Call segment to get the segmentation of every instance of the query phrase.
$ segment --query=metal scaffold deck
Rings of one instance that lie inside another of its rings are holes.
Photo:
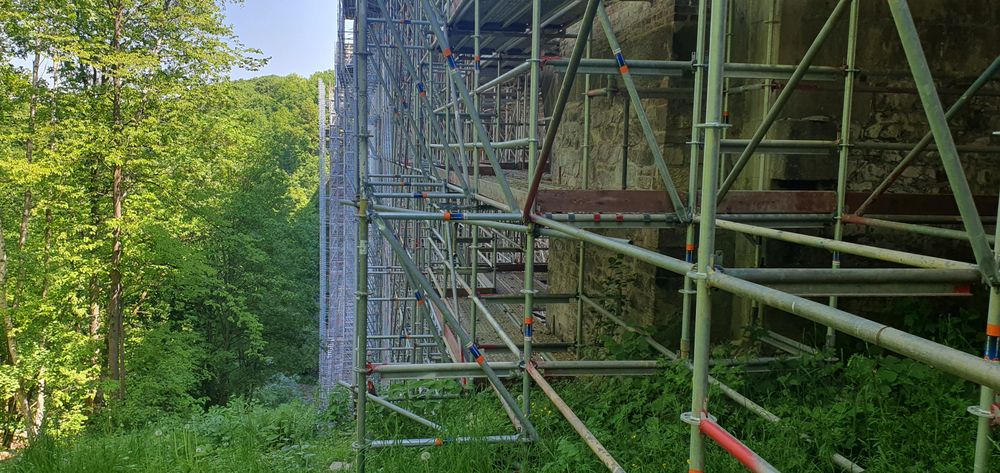
[[[856,63],[860,0],[838,0],[798,64],[754,64],[727,62],[729,1],[675,2],[697,24],[696,47],[691,61],[630,60],[602,0],[341,0],[337,21],[336,84],[320,87],[321,209],[320,383],[325,395],[338,383],[354,388],[357,419],[356,470],[364,472],[366,453],[374,448],[440,445],[455,442],[532,442],[538,439],[529,408],[533,387],[542,391],[610,471],[625,471],[546,380],[556,376],[656,374],[655,360],[612,361],[583,359],[585,317],[599,317],[640,335],[664,357],[690,367],[692,379],[691,407],[677,418],[691,425],[689,471],[704,471],[705,441],[715,441],[753,472],[779,471],[780,458],[773,467],[717,423],[706,395],[710,385],[718,386],[728,399],[773,423],[782,419],[710,375],[710,349],[713,291],[721,291],[826,327],[826,347],[815,347],[772,333],[770,342],[790,353],[815,353],[832,347],[838,334],[854,337],[983,386],[980,405],[970,407],[978,429],[974,472],[988,472],[995,393],[1000,387],[1000,301],[997,245],[985,227],[999,217],[996,196],[973,196],[947,120],[1000,69],[999,56],[948,110],[942,106],[906,0],[887,0],[930,131],[917,143],[852,142],[852,103],[860,71]],[[429,378],[485,378],[510,416],[513,431],[482,438],[371,439],[366,432],[366,404],[370,401],[434,429],[436,424],[374,394],[382,384]],[[616,315],[585,287],[586,253],[593,247],[611,251],[683,278],[682,325],[679,346],[669,347]],[[963,295],[980,283],[990,292],[985,357],[970,354],[842,310],[839,297]],[[619,93],[642,129],[662,190],[593,190],[590,185],[592,96]],[[766,136],[802,81],[822,82],[844,96],[838,140],[766,140]],[[831,155],[838,163],[834,191],[734,190],[742,172],[755,155]],[[718,230],[748,236],[758,243],[768,239],[829,252],[829,266],[821,268],[776,268],[759,265],[726,268],[715,260]],[[678,186],[647,112],[646,94],[683,96],[692,104],[690,138],[683,146],[687,165],[686,186]],[[975,261],[961,261],[844,241],[845,225],[868,226],[965,241]],[[546,179],[569,99],[583,84],[582,185],[570,189]],[[740,139],[730,136],[722,101],[737,88],[725,88],[726,80],[749,78],[782,81],[753,133]],[[935,145],[952,194],[936,196],[885,193],[910,162],[931,144]],[[871,193],[848,192],[848,166],[853,153],[891,150],[908,150],[906,157]],[[548,292],[543,275],[548,270],[550,241],[570,241],[576,253],[577,287],[569,294]],[[662,254],[599,230],[683,228],[679,255]],[[542,339],[538,328],[547,322],[547,307],[557,304],[575,307],[575,334],[571,340]],[[847,29],[843,66],[815,66],[816,56],[838,25]],[[635,85],[637,76],[688,78],[684,88],[651,91]],[[572,51],[569,57],[544,57],[542,43],[560,41]],[[624,90],[592,89],[593,77],[616,77]],[[828,459],[848,472],[865,470],[838,453]],[[866,267],[841,268],[842,254],[873,261]],[[612,57],[592,57],[592,43],[606,41]],[[542,93],[542,71],[558,79],[551,93]],[[1000,149],[981,145],[968,150],[996,154]],[[823,237],[803,228],[832,229]],[[521,399],[508,388],[520,380]]]

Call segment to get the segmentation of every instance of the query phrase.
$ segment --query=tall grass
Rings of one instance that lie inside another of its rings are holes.
[[[0,464],[0,471],[24,473],[73,472],[83,473],[128,472],[283,472],[322,471],[335,458],[350,456],[350,443],[340,434],[328,429],[319,412],[312,406],[296,403],[269,408],[237,401],[225,407],[218,407],[184,420],[169,420],[144,428],[119,432],[91,432],[69,442],[59,442],[42,436],[15,458]]]
[[[783,472],[830,473],[838,471],[829,456],[839,452],[867,467],[869,472],[967,472],[972,462],[975,421],[964,409],[976,400],[975,387],[917,363],[891,357],[856,356],[840,363],[801,359],[774,366],[776,372],[752,375],[716,370],[715,374],[783,418],[778,424],[768,422],[725,400],[719,391],[711,391],[711,408],[721,424]],[[13,460],[0,463],[0,472],[327,472],[332,461],[353,462],[354,428],[346,394],[339,391],[325,413],[300,402],[267,407],[238,402],[189,417],[126,432],[92,431],[73,442],[61,443],[43,437]],[[673,366],[661,376],[640,378],[584,378],[552,384],[629,473],[677,472],[687,468],[689,429],[677,416],[690,408],[689,371]],[[422,448],[392,448],[368,450],[368,471],[387,473],[511,473],[526,465],[527,471],[545,473],[594,473],[607,471],[541,392],[532,391],[531,418],[542,439],[532,444],[489,444],[478,442]],[[368,403],[368,439],[443,438],[513,434],[514,428],[491,391],[460,390],[454,382],[416,383],[418,387],[461,397],[447,400],[404,400],[398,404],[443,426],[443,431],[436,431]],[[715,444],[708,443],[708,471],[724,473],[745,471]],[[393,398],[414,387],[414,383],[379,393]],[[993,462],[1000,466],[1000,449],[996,447]]]

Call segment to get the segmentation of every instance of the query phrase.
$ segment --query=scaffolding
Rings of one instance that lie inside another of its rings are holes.
[[[691,425],[689,471],[703,472],[706,438],[716,442],[753,472],[779,471],[718,424],[707,400],[708,386],[718,386],[728,399],[773,423],[782,419],[709,375],[710,352],[714,289],[827,327],[825,347],[815,348],[772,332],[770,342],[792,353],[829,350],[840,332],[981,385],[981,402],[968,410],[978,421],[974,472],[988,471],[997,390],[1000,386],[1000,276],[993,238],[985,226],[999,216],[996,201],[972,195],[958,152],[997,153],[996,146],[957,147],[947,121],[1000,70],[999,56],[946,111],[942,105],[906,0],[887,0],[930,131],[917,144],[852,141],[851,118],[859,71],[856,61],[860,0],[839,0],[798,64],[728,62],[732,39],[728,0],[675,3],[698,21],[692,61],[630,60],[619,42],[611,17],[601,0],[341,0],[338,19],[337,82],[328,102],[321,88],[321,131],[327,151],[321,157],[321,384],[325,392],[338,383],[353,387],[357,419],[356,469],[364,472],[366,452],[374,448],[428,446],[475,441],[507,443],[537,441],[529,407],[533,385],[542,391],[611,472],[625,471],[546,381],[551,376],[655,374],[658,368],[652,360],[612,361],[583,359],[585,314],[595,314],[642,336],[661,355],[691,368],[693,401],[678,419]],[[436,430],[438,425],[376,395],[380,384],[426,378],[486,378],[510,417],[515,432],[477,438],[370,439],[365,431],[368,400]],[[676,352],[605,307],[585,289],[586,251],[597,246],[683,277],[681,337]],[[839,297],[874,295],[945,295],[982,283],[990,293],[984,357],[972,355],[839,309]],[[591,97],[621,95],[626,115],[637,119],[663,188],[657,191],[627,190],[628,130],[623,143],[622,191],[590,191]],[[836,155],[836,187],[831,191],[735,190],[742,171],[759,155]],[[822,83],[844,95],[838,140],[767,140],[784,107],[804,82]],[[692,102],[690,140],[684,144],[689,167],[686,188],[678,186],[650,120],[644,98],[684,96]],[[567,105],[581,75],[583,84],[582,187],[568,190],[544,181]],[[975,262],[928,256],[845,241],[843,228],[848,223],[968,242]],[[910,163],[933,143],[941,160],[955,204],[943,205],[941,196],[885,194]],[[764,79],[766,106],[760,123],[748,138],[731,138],[723,101],[742,91],[728,82],[737,79]],[[852,153],[908,150],[902,162],[869,194],[848,193],[848,167]],[[535,273],[545,269],[552,238],[576,244],[578,285],[572,294],[551,293]],[[829,268],[773,268],[759,264],[765,239],[829,251]],[[670,256],[597,231],[627,228],[683,228],[686,233],[682,254]],[[718,229],[754,238],[756,265],[725,268],[715,260]],[[546,322],[546,307],[556,304],[576,305],[574,338],[566,343],[536,341],[536,327]],[[846,22],[844,66],[820,66],[812,64],[833,31]],[[636,77],[690,77],[691,87],[652,90],[638,87]],[[890,264],[897,267],[840,268],[843,254]],[[541,44],[561,40],[572,49],[569,58],[544,56]],[[591,57],[598,24],[613,57]],[[559,76],[558,92],[542,94],[543,69]],[[625,88],[592,89],[592,78],[614,76]],[[865,470],[837,453],[830,460],[847,472]],[[833,227],[827,238],[796,231],[822,224]],[[550,353],[570,350],[577,360],[556,360]],[[920,214],[897,212],[901,199]],[[521,380],[521,401],[507,387]]]
[[[319,316],[320,351],[319,380],[321,399],[326,399],[331,389],[341,382],[353,381],[355,316],[354,298],[356,247],[357,222],[352,208],[343,204],[354,199],[358,189],[356,112],[355,69],[353,62],[354,37],[342,8],[337,19],[338,31],[335,70],[336,84],[319,84],[320,159],[319,164],[320,277]]]

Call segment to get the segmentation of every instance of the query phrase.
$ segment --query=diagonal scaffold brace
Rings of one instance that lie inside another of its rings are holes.
[[[480,367],[501,396],[502,400],[514,413],[522,424],[526,436],[533,440],[538,438],[537,433],[533,425],[524,414],[513,397],[496,374],[477,345],[472,341],[471,337],[456,317],[452,314],[444,300],[433,290],[433,285],[419,270],[395,234],[377,214],[372,214],[371,219],[376,228],[386,241],[404,269],[414,286],[423,289],[427,297],[442,314],[447,324],[457,336],[459,340]]]
[[[481,139],[483,149],[495,173],[496,178],[502,190],[506,202],[510,208],[518,208],[518,203],[514,197],[509,184],[500,165],[494,148],[485,128],[481,115],[476,107],[463,77],[457,66],[454,54],[451,49],[443,29],[439,14],[427,0],[420,0],[424,12],[431,24],[431,28],[438,42],[438,46],[448,65],[448,75],[459,95],[471,118],[477,134]]]

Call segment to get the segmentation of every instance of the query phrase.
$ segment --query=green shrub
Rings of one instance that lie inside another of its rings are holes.
[[[143,426],[167,416],[187,415],[193,411],[203,409],[205,398],[196,397],[200,383],[204,380],[206,373],[202,368],[206,355],[200,337],[194,332],[172,329],[166,324],[133,337],[129,354],[130,360],[127,366],[126,390],[127,394],[123,401],[113,402],[103,413],[107,418],[105,423],[98,420],[98,424],[112,424],[114,428]],[[117,387],[107,384],[105,392],[114,392]]]

